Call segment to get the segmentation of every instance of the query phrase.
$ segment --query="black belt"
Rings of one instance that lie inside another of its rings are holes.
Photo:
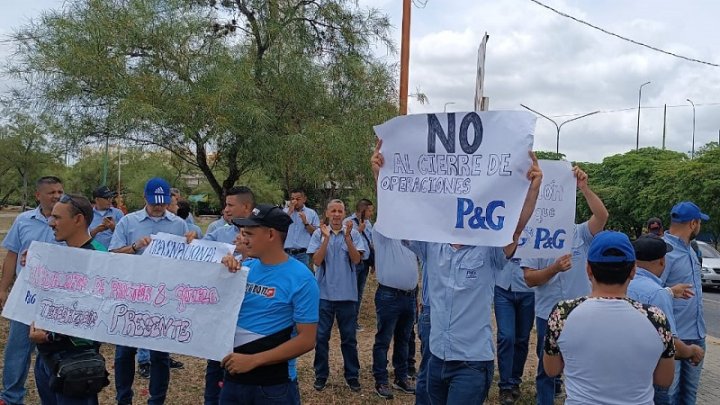
[[[288,248],[283,250],[287,253],[291,255],[294,255],[304,253],[308,252],[306,251],[308,250],[304,248],[296,249]]]
[[[408,290],[403,290],[394,288],[380,284],[379,283],[378,288],[378,289],[382,288],[382,289],[398,294],[398,295],[411,296],[411,297],[416,295],[416,290],[418,289]]]

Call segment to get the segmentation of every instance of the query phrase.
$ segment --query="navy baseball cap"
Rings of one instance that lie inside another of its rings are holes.
[[[636,259],[640,261],[654,261],[664,257],[668,253],[672,251],[673,247],[665,242],[662,238],[654,234],[647,234],[640,237],[633,242],[633,246],[635,250]]]
[[[231,221],[238,227],[246,227],[261,226],[275,229],[286,233],[292,223],[292,220],[288,214],[283,211],[283,209],[277,206],[268,204],[258,204],[252,211],[251,215],[246,218],[236,218]]]
[[[613,231],[604,231],[595,235],[589,249],[587,261],[597,263],[614,263],[633,262],[636,260],[635,251],[628,237],[624,233]]]
[[[165,180],[158,177],[149,179],[145,186],[144,194],[146,201],[150,204],[170,204],[171,200],[170,187],[169,183]]]
[[[672,208],[671,213],[671,221],[678,223],[683,223],[699,219],[703,221],[707,221],[711,218],[706,214],[701,212],[699,207],[692,202],[688,201],[684,201],[677,204]]]
[[[106,186],[104,185],[97,188],[93,191],[93,198],[101,198],[110,199],[116,196],[117,196],[117,192],[115,192],[111,190]]]

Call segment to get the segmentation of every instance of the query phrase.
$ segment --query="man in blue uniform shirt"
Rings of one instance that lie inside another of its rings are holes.
[[[661,278],[666,286],[672,287],[678,284],[689,284],[693,290],[694,295],[686,300],[673,299],[673,310],[678,338],[688,345],[695,344],[705,349],[705,341],[706,329],[703,312],[702,288],[700,275],[701,267],[698,257],[691,245],[691,241],[700,233],[702,221],[708,221],[710,217],[701,212],[698,206],[691,202],[685,201],[677,204],[672,208],[670,217],[671,221],[670,227],[664,234],[663,238],[674,249],[665,256],[666,266]],[[680,360],[675,362],[675,378],[669,392],[672,402],[678,404],[695,404],[703,362],[696,365],[686,360]]]
[[[704,357],[704,351],[698,344],[687,345],[681,340],[677,338],[677,330],[673,313],[673,300],[675,288],[663,288],[663,282],[660,278],[665,268],[665,255],[674,249],[656,234],[647,234],[633,242],[636,258],[636,274],[628,286],[627,293],[628,297],[644,304],[655,306],[664,312],[673,335],[676,350],[675,359],[690,359],[693,364],[698,364]],[[655,386],[655,392],[654,401],[655,405],[668,405],[672,403],[668,394],[668,389],[663,387]],[[689,298],[692,294],[692,289],[685,290],[692,286],[688,284],[678,284],[678,298]]]
[[[288,231],[288,235],[284,247],[286,252],[305,264],[310,267],[309,259],[307,251],[311,236],[320,225],[319,217],[315,211],[306,206],[307,198],[303,189],[295,189],[290,192],[290,201],[288,206],[285,210],[293,221]]]
[[[494,345],[490,318],[495,277],[495,269],[502,269],[515,252],[519,236],[533,213],[536,203],[542,178],[542,172],[535,156],[531,151],[532,165],[527,174],[530,184],[513,237],[513,242],[504,247],[470,246],[446,243],[433,243],[417,241],[403,241],[418,256],[427,269],[429,298],[432,311],[430,337],[430,357],[428,366],[427,387],[430,400],[433,405],[483,403],[487,396],[492,381],[494,365]],[[385,160],[380,152],[381,143],[379,141],[371,160],[373,172],[376,178]]]
[[[359,378],[360,365],[358,356],[356,335],[357,315],[356,308],[358,296],[357,289],[356,265],[362,260],[367,249],[363,240],[358,231],[354,229],[354,223],[350,221],[343,224],[345,213],[344,203],[338,199],[329,201],[325,214],[331,225],[322,224],[313,234],[307,251],[312,257],[313,264],[317,267],[316,277],[320,288],[320,314],[314,363],[315,377],[314,388],[319,391],[324,390],[329,374],[329,343],[333,322],[337,319],[341,343],[341,350],[344,362],[344,377],[351,390],[358,393],[361,389]]]
[[[184,220],[171,213],[167,209],[171,201],[170,186],[163,178],[152,178],[146,183],[144,193],[146,204],[143,209],[129,214],[122,218],[116,226],[109,248],[113,253],[141,254],[151,241],[151,236],[160,232],[183,236],[190,238],[195,236],[193,232],[189,232],[187,224]],[[115,359],[115,382],[117,393],[117,401],[119,405],[127,405],[132,404],[133,393],[132,386],[134,380],[136,348],[117,345]],[[163,404],[165,400],[170,376],[170,362],[168,353],[150,350],[150,380],[149,389],[150,397],[148,401],[150,405]]]
[[[250,217],[232,221],[242,228],[243,240],[247,254],[255,259],[244,262],[249,268],[246,291],[238,318],[235,337],[234,352],[223,359],[222,364],[226,371],[219,404],[244,404],[251,405],[284,404],[292,405],[300,403],[300,396],[296,380],[296,369],[290,365],[290,361],[312,350],[315,344],[318,316],[319,289],[312,273],[308,272],[306,266],[284,252],[283,245],[291,219],[279,207],[263,204],[254,208]],[[241,266],[233,255],[228,255],[223,261],[231,271],[236,271]]]
[[[61,180],[52,176],[48,176],[37,179],[35,197],[38,202],[38,208],[22,213],[17,217],[3,241],[2,245],[8,252],[3,263],[3,273],[0,282],[0,308],[4,306],[8,297],[9,291],[15,277],[21,270],[20,257],[29,247],[32,241],[55,243],[55,238],[53,232],[48,223],[53,208],[63,194],[63,186]],[[11,320],[4,353],[3,382],[3,390],[0,395],[0,399],[8,404],[23,404],[26,392],[25,385],[34,346],[28,338],[29,326],[22,323]]]
[[[372,202],[368,199],[362,199],[357,202],[355,212],[343,221],[345,222],[350,221],[354,222],[354,226],[362,236],[368,249],[368,258],[363,260],[356,266],[357,272],[357,288],[358,292],[357,311],[359,314],[368,275],[373,270],[374,262],[374,248],[372,238],[373,228],[370,219],[373,215],[374,209]],[[361,331],[363,329],[358,324],[358,330]]]
[[[111,190],[106,186],[101,186],[93,191],[93,197],[94,201],[93,210],[93,219],[90,225],[90,234],[93,238],[107,249],[109,245],[116,225],[123,216],[123,212],[112,206],[112,200],[116,197],[117,193]]]

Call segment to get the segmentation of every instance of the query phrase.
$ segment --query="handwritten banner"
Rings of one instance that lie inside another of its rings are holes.
[[[198,261],[184,261],[144,255],[115,254],[33,242],[28,252],[27,263],[13,287],[2,315],[7,318],[27,324],[34,322],[40,328],[63,334],[114,344],[189,355],[208,359],[219,360],[232,351],[237,318],[244,295],[248,269],[244,267],[236,274],[229,273],[223,265]]]
[[[528,153],[532,148],[535,118],[531,113],[506,111],[411,115],[396,117],[375,128],[376,135],[383,141],[382,150],[385,162],[378,179],[378,230],[390,238],[491,246],[504,246],[511,242],[529,186],[526,175],[531,163]]]
[[[571,252],[576,209],[576,182],[570,162],[560,161],[540,160],[540,166],[543,172],[543,179],[534,214],[526,226],[521,235],[515,257],[524,258],[555,258]]]
[[[185,236],[180,236],[162,232],[151,236],[152,241],[144,251],[142,255],[149,255],[184,260],[190,260],[217,263],[221,263],[222,258],[228,254],[232,254],[235,249],[235,245],[220,242],[198,239],[194,239],[189,245]]]

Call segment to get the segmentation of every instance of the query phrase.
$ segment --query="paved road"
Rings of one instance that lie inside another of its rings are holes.
[[[707,334],[716,337],[720,337],[720,290],[705,290],[703,294],[704,316],[707,329]]]

